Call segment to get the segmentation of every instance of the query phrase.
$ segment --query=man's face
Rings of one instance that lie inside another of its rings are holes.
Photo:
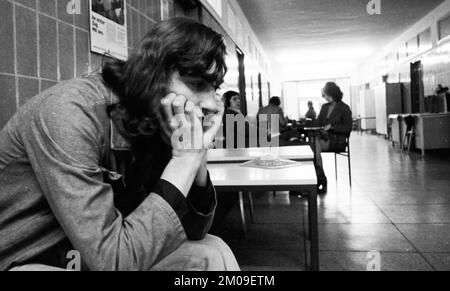
[[[214,111],[216,108],[216,103],[215,99],[216,93],[216,88],[206,82],[200,78],[186,77],[182,77],[178,72],[174,72],[171,77],[171,81],[169,87],[169,93],[174,93],[178,95],[182,95],[186,97],[188,101],[192,102],[203,110],[208,111]]]

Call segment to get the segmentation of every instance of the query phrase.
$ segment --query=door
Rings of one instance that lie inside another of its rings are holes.
[[[411,105],[412,113],[420,113],[422,112],[421,108],[423,108],[421,104],[423,99],[424,94],[423,89],[423,70],[421,61],[417,61],[419,62],[411,63]]]
[[[259,106],[260,108],[263,107],[263,101],[262,84],[262,76],[260,72],[258,75],[258,88]]]
[[[246,89],[245,68],[245,56],[243,52],[237,47],[236,46],[236,50],[238,61],[238,69],[239,73],[238,82],[238,86],[241,99],[241,110],[245,117],[246,115],[247,117],[247,108]]]

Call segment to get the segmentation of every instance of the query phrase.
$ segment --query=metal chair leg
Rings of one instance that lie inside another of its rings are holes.
[[[239,200],[240,208],[241,220],[244,234],[245,240],[247,237],[247,228],[245,216],[244,202],[243,195],[243,191],[239,192]]]
[[[352,179],[351,162],[351,157],[350,142],[348,142],[348,153],[347,155],[348,159],[348,163],[349,177],[350,189],[352,186]]]
[[[413,133],[411,133],[409,134],[408,147],[408,154],[410,154],[410,152],[412,140]]]
[[[349,175],[349,179],[350,187],[352,187],[352,178],[351,163],[351,159],[350,154],[349,152],[348,159]]]
[[[251,223],[253,224],[255,223],[254,216],[254,206],[252,197],[252,193],[250,192],[248,192],[248,194],[250,205],[250,213]]]
[[[338,181],[338,168],[337,159],[337,155],[335,152],[335,169],[336,181]]]

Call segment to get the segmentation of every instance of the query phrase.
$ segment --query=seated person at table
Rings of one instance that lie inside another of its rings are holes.
[[[62,83],[38,95],[22,107],[0,133],[0,270],[49,270],[53,267],[66,268],[68,264],[66,256],[74,250],[79,251],[82,270],[177,270],[239,270],[235,257],[227,245],[218,238],[207,235],[213,219],[216,206],[216,194],[207,171],[207,150],[220,126],[223,113],[223,103],[215,94],[226,73],[225,57],[226,49],[221,36],[206,26],[191,20],[173,18],[154,27],[133,51],[127,61],[112,60],[104,65],[101,73]],[[201,124],[202,110],[211,113],[206,117],[212,121],[206,128]],[[187,141],[192,141],[199,146],[194,147]]]
[[[228,91],[223,95],[223,99],[225,104],[225,112],[223,118],[223,126],[224,148],[249,148],[249,133],[250,127],[248,122],[244,116],[241,111],[241,102],[239,93],[232,91]],[[234,138],[230,140],[230,137],[234,137]]]
[[[223,148],[232,149],[244,148],[249,147],[249,134],[250,126],[241,111],[241,105],[240,94],[234,91],[228,91],[222,96],[225,104],[225,113],[223,119],[223,135],[225,139]],[[222,229],[223,223],[227,216],[238,201],[239,197],[237,192],[228,192],[220,193],[217,193],[217,206],[214,220],[211,229],[211,234],[220,234]],[[227,134],[230,138],[230,132],[234,134],[234,139],[232,140],[227,139]]]
[[[279,97],[272,97],[269,102],[269,105],[260,109],[257,115],[258,126],[262,126],[267,119],[267,123],[268,131],[272,139],[278,137],[279,137],[279,146],[287,146],[291,145],[290,140],[298,137],[298,132],[296,129],[290,130],[287,127],[288,121],[284,114],[283,109],[279,106],[281,105],[281,101]],[[279,117],[279,124],[278,129],[272,127],[272,118],[274,115]],[[263,139],[266,137],[259,137]]]
[[[309,109],[305,116],[306,119],[310,119],[312,121],[316,121],[317,115],[317,114],[314,108],[313,103],[314,102],[309,101],[308,103],[308,107]]]
[[[317,122],[316,122],[318,126],[322,127],[320,134],[315,137],[315,163],[318,179],[318,193],[323,194],[327,192],[327,179],[323,167],[323,163],[321,155],[322,152],[333,151],[345,151],[347,141],[346,140],[350,135],[353,126],[352,113],[349,106],[342,101],[343,97],[343,94],[340,88],[334,83],[331,82],[326,84],[322,92],[322,95],[328,103],[323,106],[320,112]]]
[[[271,125],[271,121],[272,115],[278,115],[279,117],[279,133],[280,133],[286,130],[287,124],[287,120],[284,115],[283,109],[279,106],[281,106],[281,99],[278,97],[272,97],[269,102],[269,105],[260,109],[257,114],[258,118],[260,121],[262,116],[267,116],[268,123],[269,127]]]

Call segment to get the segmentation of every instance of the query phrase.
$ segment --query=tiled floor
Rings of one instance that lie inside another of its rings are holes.
[[[325,166],[329,181],[329,194],[320,198],[319,207],[321,270],[351,270],[362,271],[366,270],[369,262],[368,255],[369,251],[379,251],[381,255],[381,270],[450,270],[450,155],[449,151],[429,153],[424,159],[417,153],[403,154],[384,139],[368,135],[359,136],[355,135],[352,138],[352,153],[353,189],[349,188],[347,166],[345,158],[340,158],[338,174],[340,182],[335,183],[334,156],[324,155]],[[244,270],[304,270],[307,245],[305,238],[306,213],[305,204],[301,198],[291,197],[286,193],[278,193],[276,197],[269,193],[255,193],[255,224],[249,224],[249,232],[247,240],[243,238],[237,208],[228,216],[222,236],[231,246]]]

